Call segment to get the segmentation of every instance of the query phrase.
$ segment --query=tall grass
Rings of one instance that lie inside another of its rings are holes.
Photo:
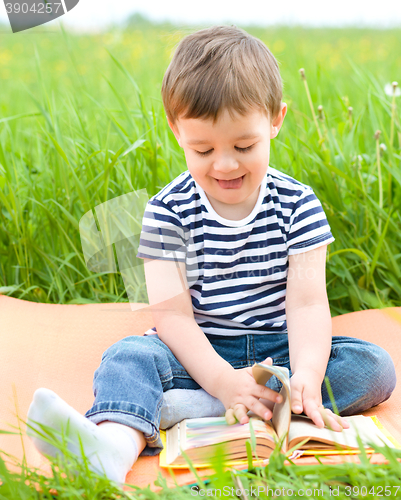
[[[65,439],[61,440],[52,433],[43,432],[47,442],[54,444],[63,453],[57,458],[50,458],[50,472],[46,474],[39,470],[27,467],[25,463],[15,463],[17,467],[9,468],[10,457],[0,458],[0,498],[6,500],[67,500],[80,499],[103,500],[181,500],[197,497],[220,498],[249,500],[254,499],[282,498],[287,499],[301,496],[306,499],[321,498],[357,499],[390,497],[399,499],[401,486],[401,474],[400,451],[387,447],[374,447],[375,451],[383,455],[389,463],[378,465],[372,464],[361,443],[360,463],[349,462],[336,465],[320,465],[298,466],[295,461],[288,463],[278,444],[270,457],[268,466],[253,468],[251,454],[249,471],[235,471],[224,464],[223,455],[217,451],[212,461],[214,474],[207,478],[200,478],[194,469],[195,477],[195,484],[170,489],[165,480],[160,474],[155,484],[158,489],[157,493],[148,487],[142,489],[131,485],[122,487],[90,471],[87,458],[80,459],[69,452]]]
[[[117,30],[101,35],[78,35],[65,32],[19,34],[0,38],[0,74],[2,90],[0,98],[0,293],[38,302],[75,303],[128,300],[119,273],[93,273],[87,269],[82,252],[78,224],[82,215],[101,203],[133,190],[145,188],[151,196],[186,168],[184,157],[167,125],[160,97],[161,80],[175,45],[185,32],[179,29],[160,30],[151,26],[143,30]],[[396,48],[400,46],[401,31],[312,30],[282,28],[249,30],[267,43],[279,61],[284,83],[284,99],[290,108],[279,137],[272,142],[270,165],[312,186],[323,205],[336,240],[330,247],[327,271],[328,292],[333,315],[361,309],[401,305],[400,235],[401,151],[400,103],[384,92],[385,83],[400,79],[401,58]],[[137,280],[137,301],[147,299],[143,281]],[[305,80],[298,72],[304,67]]]
[[[160,83],[174,46],[184,34],[184,29],[162,29],[149,26],[145,29],[116,30],[100,35],[35,32],[0,37],[0,293],[38,302],[75,303],[127,300],[120,274],[93,273],[87,269],[82,252],[78,224],[81,216],[99,204],[127,192],[145,188],[151,196],[186,168],[184,157],[166,123],[160,97]],[[249,29],[267,43],[279,61],[284,83],[284,98],[290,109],[279,137],[272,142],[271,165],[312,186],[322,202],[336,240],[330,247],[327,276],[332,315],[367,308],[401,305],[400,264],[401,143],[400,102],[383,92],[386,82],[401,81],[400,30],[306,30],[299,28]],[[284,466],[281,456],[275,455],[267,468],[255,474],[243,473],[237,477],[221,469],[209,484],[209,488],[265,485],[280,489],[323,489],[327,498],[330,487],[342,486],[339,498],[351,498],[344,488],[369,486],[383,488],[390,485],[392,495],[401,481],[400,464],[394,452],[384,450],[390,465],[375,467],[362,455],[362,463],[315,467]],[[156,499],[150,489],[125,493],[86,471],[73,479],[68,468],[54,465],[52,478],[25,467],[19,475],[8,470],[0,459],[0,498],[14,499],[129,498]],[[190,489],[169,490],[161,479],[162,498],[194,498]],[[138,301],[147,299],[143,281],[137,280]],[[305,79],[298,72],[303,67]]]

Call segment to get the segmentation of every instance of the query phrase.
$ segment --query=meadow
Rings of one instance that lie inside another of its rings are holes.
[[[129,300],[120,273],[93,272],[85,265],[78,225],[83,215],[101,203],[141,188],[153,195],[186,168],[184,156],[167,125],[160,98],[161,80],[176,44],[191,29],[179,27],[150,25],[114,29],[102,34],[83,34],[39,28],[13,35],[0,35],[0,293],[36,302],[61,303],[115,302]],[[263,40],[278,59],[284,83],[284,99],[290,108],[278,138],[272,141],[270,165],[313,187],[325,210],[336,241],[329,248],[327,268],[328,291],[332,316],[352,311],[401,305],[401,128],[399,88],[390,84],[401,79],[401,30],[270,28],[252,28],[248,30]],[[280,457],[275,458],[261,476],[244,473],[240,479],[244,485],[264,483],[297,488],[324,488],[326,499],[330,486],[400,486],[401,470],[395,456],[390,454],[388,466],[374,467],[364,458],[361,465],[313,468],[284,467]],[[7,471],[0,460],[0,498],[156,498],[149,490],[126,494],[84,473],[72,482],[69,473],[54,467],[53,478],[45,478],[26,468],[18,477]],[[133,278],[135,300],[147,301],[142,271],[139,267]],[[219,469],[213,485],[238,485],[238,480]],[[162,498],[192,498],[191,491],[163,489]],[[343,492],[339,498],[363,498],[354,490],[350,497]]]
[[[120,273],[94,273],[87,268],[83,255],[79,232],[79,222],[82,216],[99,204],[123,194],[145,188],[150,197],[186,168],[184,157],[167,125],[160,98],[161,79],[177,42],[190,30],[177,27],[148,26],[145,30],[137,26],[93,35],[33,29],[26,32],[0,38],[0,293],[37,302],[72,303],[128,301]],[[398,86],[393,99],[391,82],[401,80],[400,31],[276,28],[249,30],[265,42],[278,59],[284,83],[284,99],[290,107],[283,128],[272,144],[270,165],[313,187],[324,208],[336,240],[329,248],[327,283],[332,314],[401,304],[400,165],[401,135]],[[136,301],[148,300],[140,268],[134,280]],[[302,67],[305,73],[304,80],[299,71]]]

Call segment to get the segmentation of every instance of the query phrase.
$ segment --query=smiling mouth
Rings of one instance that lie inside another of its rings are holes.
[[[219,184],[220,187],[224,189],[239,189],[242,185],[245,175],[242,176],[234,179],[227,180],[221,179],[216,179]]]

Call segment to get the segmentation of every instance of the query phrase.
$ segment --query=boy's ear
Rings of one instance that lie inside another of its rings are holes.
[[[167,117],[168,124],[174,135],[180,147],[182,147],[181,143],[180,136],[177,125],[172,123],[170,119]]]
[[[280,130],[287,112],[287,107],[286,103],[281,103],[281,109],[277,116],[272,120],[271,127],[271,132],[270,137],[271,139],[275,138],[278,134],[279,130]]]

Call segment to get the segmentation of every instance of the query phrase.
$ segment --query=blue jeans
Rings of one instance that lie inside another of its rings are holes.
[[[193,380],[166,345],[155,335],[148,336],[130,336],[114,344],[103,354],[100,366],[95,372],[93,387],[95,398],[94,404],[85,416],[95,423],[107,420],[123,424],[143,432],[147,443],[142,455],[154,455],[160,452],[162,448],[159,432],[159,425],[164,392],[173,389],[200,389],[199,384]],[[331,386],[339,413],[344,416],[362,412],[388,399],[394,389],[396,382],[395,368],[391,357],[384,349],[365,341],[354,338],[337,336],[332,338],[332,347],[326,373]],[[274,364],[287,367],[291,375],[287,334],[274,334],[258,335],[249,334],[233,337],[207,335],[216,352],[236,369],[252,366],[256,362],[260,362],[271,356]],[[322,383],[322,402],[325,407],[332,409],[325,383]],[[276,391],[281,390],[281,384],[276,377],[272,377],[266,385]]]

